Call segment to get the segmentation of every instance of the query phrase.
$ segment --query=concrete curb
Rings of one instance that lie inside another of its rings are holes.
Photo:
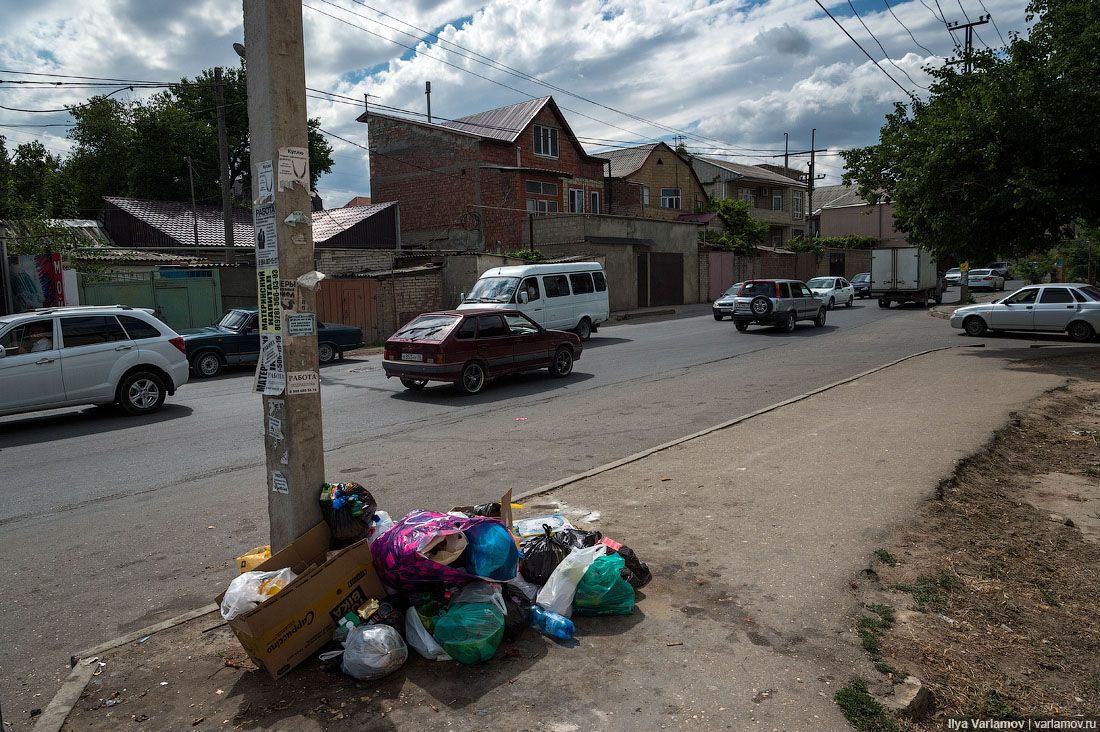
[[[34,732],[59,732],[93,675],[99,654],[202,616],[218,609],[217,604],[211,604],[106,642],[72,656],[70,661],[74,669],[33,727]],[[522,501],[643,459],[657,453],[741,423],[894,366],[906,361],[932,353],[960,348],[984,347],[984,343],[940,347],[914,353],[793,397],[699,431],[568,477],[513,496],[514,501]]]
[[[612,320],[617,321],[621,321],[640,318],[673,315],[677,314],[677,310],[673,308],[659,310],[632,312],[625,312],[612,315]]]

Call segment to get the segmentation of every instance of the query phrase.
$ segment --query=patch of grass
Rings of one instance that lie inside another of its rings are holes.
[[[1052,592],[1041,586],[1037,586],[1039,594],[1044,603],[1052,607],[1059,607],[1060,604]]]
[[[888,566],[893,567],[897,566],[897,559],[889,551],[883,548],[879,548],[874,551],[874,555],[879,561]]]
[[[874,661],[874,668],[881,673],[892,677],[895,683],[903,681],[908,677],[908,673],[896,669],[883,661]]]
[[[878,617],[861,616],[857,621],[856,630],[860,637],[862,646],[874,660],[878,660],[881,652],[881,637],[884,631],[894,625],[895,611],[893,607],[883,604],[873,604],[866,607]]]
[[[982,700],[976,712],[973,716],[1003,720],[1013,720],[1022,718],[1019,712],[1013,707],[1011,703],[995,690],[990,690]]]
[[[880,616],[887,628],[894,624],[896,617],[896,610],[891,606],[886,604],[876,603],[868,606],[869,610]]]
[[[852,727],[861,732],[900,732],[900,727],[889,715],[886,709],[868,693],[866,681],[855,676],[848,685],[835,692],[834,700]]]
[[[914,609],[920,612],[926,612],[933,611],[940,612],[945,609],[948,592],[961,586],[961,580],[955,575],[944,570],[940,572],[938,576],[922,575],[913,584],[901,583],[893,585],[893,589],[911,594],[914,601]]]

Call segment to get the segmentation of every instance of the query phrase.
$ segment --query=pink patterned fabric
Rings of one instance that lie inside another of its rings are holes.
[[[429,511],[413,511],[398,521],[371,544],[371,552],[376,571],[383,584],[396,591],[407,591],[438,583],[453,584],[464,584],[480,578],[465,571],[465,567],[457,563],[453,566],[444,565],[427,558],[420,553],[421,548],[438,536],[464,532],[472,526],[489,522],[500,524],[498,519],[482,517],[461,517]]]

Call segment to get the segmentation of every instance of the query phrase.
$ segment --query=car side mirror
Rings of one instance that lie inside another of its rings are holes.
[[[523,304],[527,304],[529,301],[528,295],[525,290],[521,290],[517,295],[517,299],[518,303]]]

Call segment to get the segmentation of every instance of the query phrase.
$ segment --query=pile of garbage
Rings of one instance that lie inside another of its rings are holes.
[[[576,528],[560,513],[512,521],[510,493],[497,502],[439,512],[416,510],[395,521],[378,508],[371,493],[356,483],[324,485],[320,499],[330,544],[324,564],[361,556],[357,579],[370,569],[378,577],[373,589],[335,592],[340,601],[328,612],[334,623],[331,639],[321,638],[334,649],[320,654],[322,661],[337,662],[345,674],[361,680],[379,679],[403,666],[411,649],[428,660],[476,664],[491,660],[502,642],[518,639],[529,626],[555,640],[570,642],[575,632],[573,616],[630,615],[634,610],[637,589],[651,581],[650,569],[629,548],[601,534]],[[295,657],[278,669],[264,661],[255,640],[264,630],[256,620],[257,610],[280,595],[305,590],[322,594],[320,567],[309,567],[310,581],[296,585],[292,567],[270,566],[285,563],[262,547],[250,550],[238,560],[241,573],[219,599],[223,615],[254,659],[277,678],[305,657]],[[265,640],[268,649],[293,637],[284,630],[274,641]],[[310,624],[325,614],[310,609]],[[299,596],[295,605],[311,599]]]

